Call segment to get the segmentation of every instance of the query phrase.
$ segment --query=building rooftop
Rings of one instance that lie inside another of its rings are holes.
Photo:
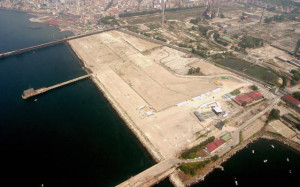
[[[217,139],[212,142],[208,144],[206,148],[207,148],[209,152],[212,152],[213,151],[225,143],[225,141],[221,139]]]
[[[244,103],[248,103],[254,100],[260,99],[264,97],[263,94],[259,93],[261,92],[255,91],[251,91],[253,92],[246,93],[236,97],[234,100],[235,101],[240,105],[242,105]]]
[[[248,96],[254,99],[254,100],[259,99],[265,96],[262,95],[264,94],[259,93],[261,92],[256,91],[252,91],[252,92],[247,93]]]
[[[287,100],[288,100],[294,104],[298,106],[300,105],[300,101],[288,94],[286,94],[286,95],[282,97]]]

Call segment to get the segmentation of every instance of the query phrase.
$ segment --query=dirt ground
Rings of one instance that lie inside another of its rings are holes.
[[[248,50],[249,56],[263,60],[266,62],[270,63],[280,68],[291,70],[291,69],[295,69],[295,66],[292,65],[286,62],[284,62],[276,58],[276,57],[280,57],[289,60],[291,60],[293,57],[285,52],[281,50],[275,48],[271,46],[266,44],[264,47],[254,49],[250,49]]]
[[[242,135],[243,139],[246,140],[251,137],[251,136],[259,131],[264,126],[265,122],[267,119],[267,117],[265,116],[264,116],[260,117],[260,118],[256,120],[244,129],[243,128]]]
[[[269,122],[269,126],[273,127],[273,128],[275,131],[276,132],[282,135],[287,138],[291,138],[295,136],[297,134],[292,130],[279,120],[275,120],[277,121],[274,121],[270,123]]]
[[[222,80],[223,85],[218,92],[212,93],[211,91],[219,87],[214,82],[221,77],[215,76],[187,77],[176,74],[170,69],[164,66],[160,63],[166,55],[165,50],[178,54],[178,58],[186,54],[164,47],[161,49],[159,45],[116,31],[111,31],[103,33],[69,41],[70,44],[80,58],[84,61],[85,65],[93,71],[94,75],[110,94],[119,105],[136,125],[147,137],[157,150],[166,158],[175,156],[197,139],[197,132],[206,132],[205,126],[201,124],[193,112],[203,104],[213,100],[220,101],[222,106],[223,95],[237,88],[250,85],[243,81],[230,75],[228,80]],[[193,97],[198,96],[210,92],[202,99],[192,100]],[[187,63],[183,61],[181,66],[178,60],[177,64],[183,68]],[[176,106],[177,103],[186,102],[183,106]],[[148,55],[142,51],[151,51]],[[216,74],[221,74],[216,68]],[[203,68],[204,73],[207,71]],[[191,59],[195,61],[198,59]]]

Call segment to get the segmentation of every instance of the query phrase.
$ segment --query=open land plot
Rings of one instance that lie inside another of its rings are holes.
[[[292,56],[283,51],[273,47],[269,45],[265,45],[265,46],[258,48],[253,49],[249,49],[248,52],[249,56],[263,60],[266,62],[270,63],[280,68],[286,69],[290,70],[295,68],[295,66],[286,62],[284,62],[276,58],[276,57],[280,57],[284,59],[288,59],[289,60],[293,58]]]
[[[160,60],[164,55],[156,55],[165,50],[158,45],[118,31],[111,31],[69,41],[70,44],[80,58],[84,61],[85,65],[93,71],[95,79],[95,83],[103,85],[105,89],[119,105],[118,108],[121,108],[135,124],[144,134],[154,146],[165,158],[176,156],[192,142],[197,139],[196,133],[200,131],[205,133],[205,127],[201,124],[193,113],[201,104],[214,100],[222,100],[222,95],[242,86],[247,86],[250,84],[232,76],[227,80],[222,81],[223,85],[218,92],[207,94],[204,99],[192,100],[192,98],[211,91],[218,87],[214,83],[217,78],[213,76],[205,77],[187,77],[178,75],[169,69],[162,66]],[[182,102],[187,102],[181,107],[175,105]],[[150,54],[146,54],[141,51],[150,51]]]
[[[263,81],[268,82],[275,85],[278,85],[279,76],[273,70],[251,63],[241,59],[235,58],[228,58],[224,60],[222,59],[217,59],[216,62],[217,63],[223,66],[225,66],[236,70],[244,73],[250,76],[254,77]]]
[[[268,124],[276,131],[276,132],[282,135],[287,138],[291,138],[295,136],[297,134],[292,130],[279,120],[275,120],[277,121],[274,121]]]

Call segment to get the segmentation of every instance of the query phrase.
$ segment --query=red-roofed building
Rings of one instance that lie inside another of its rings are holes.
[[[213,152],[216,148],[217,150],[217,146],[212,142],[208,144],[207,147],[206,147],[209,152]]]
[[[283,96],[282,99],[284,101],[289,105],[295,109],[300,113],[300,101],[288,94],[287,94]]]
[[[233,100],[240,105],[246,104],[252,102],[252,101],[260,99],[264,97],[262,93],[261,95],[261,93],[256,91],[251,91],[253,92],[246,93],[239,96],[238,96],[234,99]]]
[[[246,93],[247,95],[255,100],[263,98],[264,96],[260,93],[256,91],[251,91],[253,92]]]
[[[210,153],[214,152],[215,151],[225,143],[226,142],[222,139],[217,139],[207,145],[206,148]]]

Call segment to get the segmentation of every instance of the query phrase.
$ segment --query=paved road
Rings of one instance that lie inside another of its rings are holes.
[[[277,104],[280,99],[281,98],[277,96],[273,101],[271,105],[270,105],[262,111],[251,118],[247,121],[245,122],[232,133],[231,134],[232,138],[231,142],[229,142],[227,146],[218,152],[219,157],[220,156],[224,154],[230,150],[232,146],[235,146],[239,144],[239,141],[240,137],[239,137],[241,130],[242,130],[250,124],[256,120],[267,112],[273,109]]]
[[[171,174],[182,161],[183,160],[181,160],[177,158],[169,158],[171,159],[167,159],[155,165],[148,169],[137,175],[118,185],[117,187],[129,187],[135,186],[133,187],[146,186],[151,186],[156,183],[163,179],[163,177],[166,177]]]
[[[134,187],[141,186],[151,186],[155,184],[172,174],[180,163],[189,163],[200,162],[205,160],[209,158],[210,157],[205,157],[201,158],[198,158],[185,160],[181,160],[177,158],[170,158],[163,161],[153,166],[137,175],[118,185],[117,187],[129,187],[136,186]]]

